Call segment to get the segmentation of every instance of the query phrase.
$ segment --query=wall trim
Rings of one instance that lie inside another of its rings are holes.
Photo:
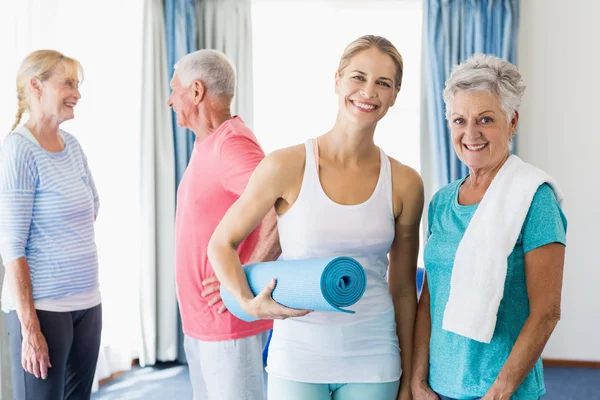
[[[120,376],[129,371],[118,371],[113,373],[109,376],[98,381],[98,386],[100,387],[109,383],[113,381]],[[132,361],[132,368],[139,366],[139,359],[135,359],[133,360]]]
[[[600,368],[600,361],[589,361],[575,360],[553,359],[543,359],[543,366],[564,367],[568,367],[589,368]]]

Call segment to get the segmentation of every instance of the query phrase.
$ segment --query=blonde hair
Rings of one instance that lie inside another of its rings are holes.
[[[29,82],[32,77],[36,77],[42,82],[50,79],[58,65],[62,65],[65,69],[66,76],[77,76],[81,82],[83,79],[83,69],[80,63],[75,59],[68,57],[57,51],[53,50],[39,50],[31,53],[24,59],[19,69],[16,81],[17,90],[18,108],[15,121],[11,129],[12,132],[18,125],[25,111],[29,110],[30,104]]]
[[[400,88],[403,74],[403,59],[401,55],[394,45],[387,39],[383,37],[374,35],[365,35],[351,42],[346,48],[340,60],[338,71],[341,75],[343,71],[348,65],[353,57],[360,52],[375,47],[383,53],[389,55],[392,59],[396,67],[396,73],[394,79],[394,84],[396,88]]]

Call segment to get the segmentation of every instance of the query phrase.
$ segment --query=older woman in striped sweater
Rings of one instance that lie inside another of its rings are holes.
[[[2,309],[6,314],[9,336],[12,376],[15,399],[89,399],[100,345],[102,316],[98,277],[98,259],[94,236],[94,223],[99,207],[98,195],[82,148],[73,136],[59,128],[61,123],[74,118],[74,109],[81,97],[78,86],[82,71],[80,63],[55,51],[41,50],[27,55],[17,76],[18,112],[12,132],[5,140],[0,152],[0,250],[6,269],[2,293]],[[18,126],[25,111],[30,115],[25,125]]]

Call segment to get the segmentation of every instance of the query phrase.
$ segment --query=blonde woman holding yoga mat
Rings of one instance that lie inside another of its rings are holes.
[[[339,97],[339,109],[336,122],[330,131],[303,144],[273,152],[259,164],[240,199],[232,206],[217,228],[209,245],[209,258],[221,283],[236,299],[247,313],[260,319],[275,319],[267,369],[269,376],[269,400],[338,400],[369,399],[385,400],[410,399],[410,381],[413,334],[416,310],[416,268],[419,243],[419,226],[423,205],[423,183],[417,172],[386,155],[374,142],[375,127],[395,102],[401,86],[403,67],[402,56],[386,38],[365,35],[351,43],[345,50],[335,75],[335,90]],[[283,259],[290,260],[342,256],[352,256],[363,265],[367,276],[367,288],[361,300],[352,307],[356,314],[337,313],[290,309],[276,303],[270,295],[276,285],[275,278],[256,298],[251,291],[236,251],[238,245],[274,206],[279,217],[278,224]]]

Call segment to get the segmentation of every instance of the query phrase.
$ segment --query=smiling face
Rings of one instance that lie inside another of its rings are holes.
[[[36,78],[32,78],[31,82],[34,91],[37,95],[42,113],[47,118],[56,119],[59,123],[75,118],[74,109],[81,97],[79,90],[79,80],[76,71],[69,71],[62,65],[58,65],[47,80],[43,82]]]
[[[399,89],[398,85],[393,81],[396,74],[396,66],[392,58],[376,48],[371,48],[359,52],[354,55],[344,70],[336,72],[336,92],[339,97],[339,113],[346,119],[362,127],[374,125],[385,115],[390,107],[394,105]]]
[[[452,140],[456,153],[460,160],[466,164],[470,169],[481,170],[491,169],[501,164],[510,152],[510,139],[514,134],[518,118],[518,113],[508,124],[506,114],[502,109],[497,95],[486,92],[457,91],[453,98],[451,106],[450,124]]]

